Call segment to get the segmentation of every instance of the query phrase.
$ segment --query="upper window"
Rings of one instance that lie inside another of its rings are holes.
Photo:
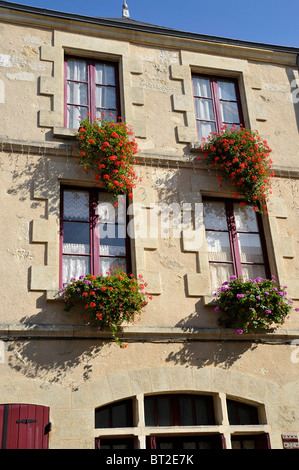
[[[61,239],[61,284],[69,281],[72,277],[76,278],[87,273],[97,275],[107,273],[111,267],[118,266],[125,270],[129,270],[128,248],[127,250],[128,241],[126,235],[126,216],[125,211],[120,205],[116,208],[114,204],[114,199],[111,194],[100,192],[95,188],[89,189],[83,189],[64,187],[61,193],[61,229],[60,233]]]
[[[206,199],[204,202],[204,220],[210,268],[211,281],[213,291],[219,288],[223,282],[228,280],[230,276],[234,275],[254,279],[259,276],[264,277],[269,276],[264,238],[260,218],[250,205],[241,206],[240,202],[229,199]]]
[[[225,125],[229,126],[242,124],[242,117],[237,82],[233,80],[212,77],[193,75],[192,79],[193,83],[193,88],[197,128],[199,141],[207,137],[212,132],[220,132],[221,128]]]
[[[85,118],[88,112],[93,122],[105,112],[106,117],[116,121],[120,114],[119,110],[118,75],[118,68],[117,63],[88,60],[73,58],[66,58],[65,63],[65,126],[71,128],[77,129],[81,118]]]

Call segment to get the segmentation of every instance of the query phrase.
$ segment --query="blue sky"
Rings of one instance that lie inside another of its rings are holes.
[[[220,37],[256,42],[261,43],[299,48],[299,0],[289,0],[285,2],[278,0],[252,0],[245,2],[238,0],[126,0],[129,7],[131,18],[135,20],[184,31]],[[27,0],[14,3],[87,16],[110,18],[121,17],[123,0],[91,0],[87,1],[77,0],[54,0],[50,1],[44,0]]]

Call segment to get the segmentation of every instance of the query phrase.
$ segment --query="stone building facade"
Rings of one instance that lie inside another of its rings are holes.
[[[115,19],[93,18],[43,10],[1,2],[0,104],[2,117],[0,135],[1,187],[1,260],[3,285],[1,298],[0,343],[0,417],[2,446],[9,443],[8,421],[14,412],[33,405],[44,413],[43,440],[49,449],[89,449],[121,446],[139,448],[239,448],[269,447],[276,449],[294,446],[299,428],[299,319],[295,309],[299,307],[299,183],[299,100],[298,49],[203,36],[145,24],[126,18]],[[96,186],[93,176],[79,168],[74,157],[75,129],[67,123],[66,70],[68,60],[112,65],[117,71],[117,92],[121,117],[132,126],[139,148],[137,173],[143,181],[135,187],[129,210],[136,236],[129,239],[133,274],[144,276],[153,297],[133,326],[125,327],[126,349],[121,349],[108,336],[85,325],[79,311],[65,312],[60,283],[61,261],[60,244],[61,188],[87,192]],[[285,324],[277,329],[241,336],[218,325],[213,303],[210,265],[204,226],[196,230],[192,223],[194,204],[213,198],[221,202],[234,199],[234,189],[228,184],[219,190],[218,172],[197,162],[199,140],[192,82],[194,77],[237,84],[239,108],[245,127],[258,130],[271,146],[275,176],[266,214],[262,219],[269,270],[288,291],[294,307]],[[191,222],[181,227],[178,236],[174,236],[174,226],[166,234],[159,229],[156,236],[144,231],[144,221],[149,219],[154,204],[186,208]],[[200,422],[189,416],[198,413],[205,417]],[[20,424],[32,428],[34,421]]]

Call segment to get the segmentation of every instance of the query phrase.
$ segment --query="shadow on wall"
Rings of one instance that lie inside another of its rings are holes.
[[[166,359],[166,361],[179,365],[191,366],[199,368],[212,365],[215,366],[221,366],[226,369],[230,369],[231,365],[240,359],[246,351],[257,349],[257,344],[252,343],[252,340],[245,341],[227,340],[218,340],[208,339],[206,340],[202,340],[186,342],[178,352],[171,352]],[[198,317],[198,313],[194,313],[179,323],[175,326],[181,328],[187,332],[191,332],[196,324],[195,322]]]

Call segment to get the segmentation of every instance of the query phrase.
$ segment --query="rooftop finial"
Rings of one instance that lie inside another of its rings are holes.
[[[126,4],[126,0],[124,0],[123,7],[123,11],[122,16],[128,18],[130,18],[130,15],[127,3]]]

